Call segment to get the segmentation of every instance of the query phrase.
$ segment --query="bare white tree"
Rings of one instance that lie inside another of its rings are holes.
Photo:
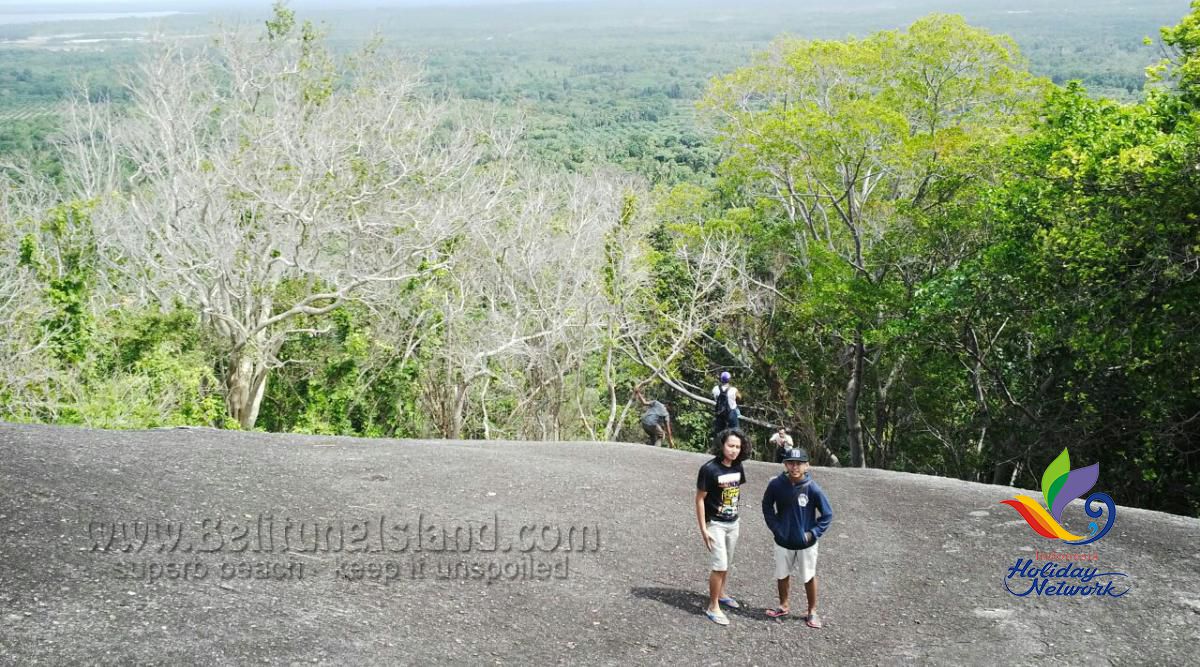
[[[288,10],[279,8],[264,37],[228,31],[209,49],[191,50],[166,42],[129,84],[134,104],[120,114],[106,104],[77,100],[68,114],[73,137],[64,148],[77,194],[98,200],[94,223],[114,266],[145,299],[165,303],[180,299],[200,312],[204,323],[224,342],[223,372],[229,413],[246,429],[254,426],[270,371],[279,365],[278,352],[287,338],[304,332],[299,315],[323,315],[349,299],[397,287],[443,266],[451,250],[449,241],[468,225],[486,224],[501,195],[477,175],[483,163],[501,161],[510,142],[455,108],[420,95],[417,73],[372,49],[336,64],[309,25],[297,26]]]
[[[526,324],[547,333],[525,342],[511,362],[517,371],[507,375],[511,388],[520,398],[508,418],[518,434],[533,438],[558,440],[583,435],[597,436],[588,405],[594,404],[595,380],[584,368],[611,345],[608,332],[614,306],[606,294],[606,281],[620,265],[612,266],[612,248],[631,225],[630,212],[642,190],[628,179],[605,174],[542,179],[536,188],[558,194],[550,203],[539,197],[523,214],[542,234],[508,269],[532,306],[533,319]],[[640,248],[634,245],[625,254],[638,258]]]
[[[679,277],[671,303],[656,307],[645,307],[646,300],[655,298],[643,289],[637,298],[622,303],[622,344],[626,354],[681,395],[698,402],[712,404],[714,399],[682,383],[673,373],[680,359],[698,343],[709,339],[710,332],[722,321],[746,310],[755,291],[748,281],[745,250],[733,236],[717,231],[704,230],[697,238],[681,240],[676,246],[673,259]]]
[[[42,324],[50,317],[52,310],[28,266],[22,266],[22,239],[28,235],[34,235],[42,213],[50,200],[48,188],[41,182],[30,178],[32,170],[6,165],[0,171],[0,328],[4,332],[0,339],[0,419],[30,420],[53,415],[58,407],[51,388],[55,370],[49,356],[50,334]]]
[[[458,437],[469,417],[475,415],[486,436],[501,434],[540,438],[559,438],[576,388],[569,386],[586,359],[598,350],[604,339],[604,313],[608,305],[600,285],[607,233],[620,221],[623,201],[637,186],[627,179],[601,174],[561,176],[530,170],[505,182],[502,217],[493,224],[474,226],[460,241],[428,297],[434,314],[428,321],[428,344],[434,346],[433,363],[424,377],[423,401],[439,432],[447,437]],[[504,397],[509,405],[501,414],[487,414],[488,399]]]

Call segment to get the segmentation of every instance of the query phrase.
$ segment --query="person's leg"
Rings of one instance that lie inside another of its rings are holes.
[[[814,619],[817,605],[817,581],[815,575],[805,583],[805,588],[808,604],[807,616]]]
[[[727,568],[721,580],[721,588],[717,599],[729,597],[725,590],[725,584],[728,578],[728,568],[731,567],[734,554],[740,533],[740,521],[734,521],[726,532],[726,540],[725,544],[726,548]]]
[[[661,424],[656,424],[653,429],[653,433],[651,435],[651,445],[657,447],[662,446],[663,441],[665,438],[665,430]]]
[[[710,521],[706,524],[708,532],[712,538],[712,547],[710,555],[709,598],[706,609],[711,612],[720,613],[719,600],[723,589],[729,562],[726,537],[727,527],[723,522]]]
[[[767,613],[771,616],[780,616],[790,612],[790,573],[794,564],[796,552],[775,544],[774,551],[775,570],[774,574],[777,584],[777,589],[779,600],[779,604],[777,608],[781,613],[777,614]]]
[[[740,419],[739,410],[730,410],[729,415],[727,420],[728,428],[739,428],[739,417]]]
[[[713,571],[710,573],[709,586],[709,600],[707,608],[709,611],[716,612],[720,611],[719,601],[724,587],[727,575],[727,571]]]
[[[810,627],[819,628],[823,625],[816,613],[818,599],[816,573],[816,566],[818,555],[819,544],[814,544],[813,546],[801,552],[801,573],[803,578],[808,605],[807,614],[807,623]]]

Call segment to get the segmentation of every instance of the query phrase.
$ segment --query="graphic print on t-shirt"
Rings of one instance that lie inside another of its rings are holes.
[[[721,490],[721,505],[719,509],[719,516],[737,516],[739,495],[740,473],[736,472],[723,474],[718,476],[717,480],[718,486]]]

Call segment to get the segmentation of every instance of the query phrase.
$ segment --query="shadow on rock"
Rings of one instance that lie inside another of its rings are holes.
[[[635,597],[656,601],[676,608],[691,614],[702,614],[708,603],[707,595],[694,591],[671,588],[634,588],[630,590]],[[770,620],[762,609],[748,609],[743,602],[742,608],[734,609],[722,606],[723,611],[728,615],[765,620]]]

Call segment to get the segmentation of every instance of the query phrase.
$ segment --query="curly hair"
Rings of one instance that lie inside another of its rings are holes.
[[[741,449],[735,462],[740,462],[750,458],[753,449],[750,440],[746,434],[738,428],[728,428],[721,431],[718,435],[711,449],[712,454],[719,457],[723,455],[723,445],[727,438],[731,436],[737,436],[742,444]]]

